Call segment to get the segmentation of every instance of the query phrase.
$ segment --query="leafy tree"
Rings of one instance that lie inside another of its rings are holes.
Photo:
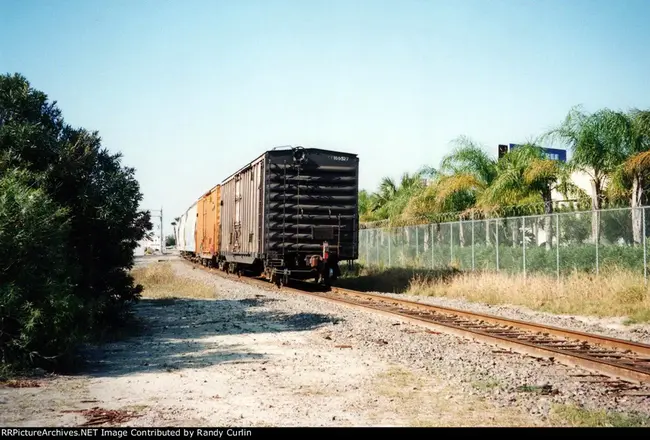
[[[176,239],[174,235],[172,234],[166,237],[165,245],[168,246],[174,246],[176,243]]]
[[[58,245],[66,260],[66,277],[71,288],[70,296],[50,304],[73,310],[72,304],[78,304],[83,310],[75,324],[80,329],[78,333],[70,333],[71,337],[94,336],[105,333],[122,324],[128,315],[130,305],[138,300],[142,286],[134,286],[133,280],[127,272],[133,266],[133,254],[138,242],[152,226],[148,212],[138,212],[138,206],[142,197],[132,168],[121,166],[121,154],[112,154],[102,147],[99,134],[79,128],[73,128],[64,121],[55,102],[50,103],[44,93],[33,89],[22,75],[0,75],[0,168],[3,172],[14,169],[24,171],[27,179],[32,179],[28,186],[39,189],[51,204],[51,212],[67,212],[66,224],[67,232],[63,245]],[[54,339],[25,342],[25,347],[35,344],[43,351],[52,351],[58,346]],[[3,272],[4,282],[19,290],[29,288],[11,273]],[[50,321],[48,329],[52,335],[67,329],[69,321]],[[23,241],[31,243],[39,237],[31,235],[30,229],[24,229]],[[37,251],[30,256],[34,265],[42,257]],[[13,301],[11,307],[28,307],[30,302],[22,303]],[[11,316],[16,311],[3,309],[2,317]],[[9,242],[1,241],[0,247],[9,249]],[[15,337],[30,338],[24,333]],[[8,211],[9,218],[18,214]]]
[[[82,319],[79,301],[72,296],[73,288],[68,275],[68,257],[64,249],[70,233],[67,211],[52,201],[44,191],[33,184],[38,183],[37,177],[23,170],[6,169],[0,180],[0,281],[0,353],[4,367],[27,363],[34,358],[36,362],[69,353],[78,335],[78,321]]]

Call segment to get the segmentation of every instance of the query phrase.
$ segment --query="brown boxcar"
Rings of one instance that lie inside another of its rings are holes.
[[[262,156],[222,182],[222,220],[221,224],[222,238],[220,250],[222,256],[228,256],[227,260],[251,265],[262,252],[262,214],[261,210],[263,205],[263,175],[264,156]]]
[[[338,262],[358,259],[358,182],[359,160],[356,154],[311,148],[294,148],[269,150],[222,182],[221,242],[219,267],[231,271],[247,271],[256,274],[264,274],[279,284],[287,283],[291,279],[321,279],[327,283],[339,275]]]
[[[216,265],[220,249],[221,227],[221,186],[217,185],[202,196],[198,201],[197,208],[196,231],[196,255],[200,260],[203,265],[211,267]]]

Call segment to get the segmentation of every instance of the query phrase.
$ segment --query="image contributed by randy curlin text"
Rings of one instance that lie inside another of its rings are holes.
[[[70,437],[110,437],[120,439],[130,437],[162,437],[185,438],[213,438],[236,437],[245,437],[252,436],[252,431],[248,429],[224,428],[108,428],[2,428],[0,431],[1,437],[57,437],[61,436]]]

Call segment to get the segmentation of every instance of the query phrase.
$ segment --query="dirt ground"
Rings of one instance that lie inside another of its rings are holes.
[[[4,426],[78,426],[89,418],[75,411],[96,408],[133,412],[134,418],[96,426],[470,426],[507,426],[548,424],[518,408],[498,407],[481,397],[464,393],[433,373],[382,360],[371,350],[337,344],[328,337],[327,326],[337,325],[337,317],[324,314],[283,312],[280,305],[269,311],[264,304],[293,300],[290,296],[282,300],[270,298],[265,292],[248,286],[237,287],[229,280],[216,281],[217,299],[171,299],[145,300],[137,306],[138,314],[149,324],[146,332],[124,341],[93,349],[87,354],[88,364],[81,375],[38,378],[40,387],[0,388],[0,423]]]

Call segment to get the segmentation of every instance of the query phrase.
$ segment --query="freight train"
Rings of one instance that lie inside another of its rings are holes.
[[[347,261],[349,265],[358,258],[359,215],[358,208],[358,183],[359,161],[357,154],[312,148],[294,147],[277,147],[262,154],[198,198],[181,216],[176,227],[176,242],[182,256],[191,261],[241,275],[263,276],[280,286],[289,284],[290,280],[313,280],[328,286],[340,276],[339,262]]]

